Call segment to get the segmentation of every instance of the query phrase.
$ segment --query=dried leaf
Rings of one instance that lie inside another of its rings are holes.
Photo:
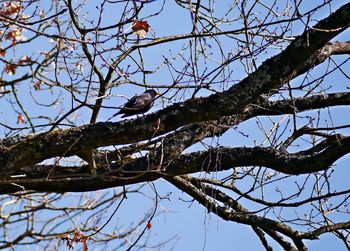
[[[85,236],[82,240],[83,247],[83,251],[88,251],[88,247],[86,242],[87,240],[87,239]]]
[[[24,117],[22,113],[19,113],[17,121],[17,124],[22,123],[22,124],[26,124],[25,118]]]
[[[133,24],[132,29],[138,36],[144,38],[148,32],[150,27],[147,21],[137,20],[135,20]]]
[[[16,72],[16,70],[17,66],[12,64],[7,64],[5,67],[5,72],[10,76],[14,75]]]
[[[77,243],[81,242],[83,245],[83,251],[88,251],[87,240],[91,240],[93,238],[89,237],[88,237],[78,229],[76,229],[74,233],[74,235],[72,239],[69,234],[64,234],[60,236],[62,240],[65,240],[66,242],[67,247],[70,249],[74,249],[75,243]]]
[[[23,29],[21,28],[17,28],[12,30],[7,33],[5,38],[8,40],[12,40],[12,45],[16,45],[17,41],[25,41],[26,39],[26,38],[23,34]]]
[[[2,10],[0,12],[2,15],[9,16],[14,15],[12,14],[17,14],[23,7],[23,5],[18,1],[8,1],[2,8]]]
[[[0,48],[0,56],[5,57],[6,55],[6,49],[5,51],[1,45]]]
[[[41,85],[43,82],[44,81],[40,80],[34,84],[34,88],[36,91],[40,90],[41,86]]]
[[[21,58],[18,62],[18,64],[24,65],[22,64],[28,64],[32,63],[32,62],[31,58],[27,56],[23,56],[22,59]]]

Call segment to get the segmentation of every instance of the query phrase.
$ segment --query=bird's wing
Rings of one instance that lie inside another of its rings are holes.
[[[139,109],[144,107],[149,102],[149,98],[148,95],[142,94],[143,95],[135,96],[132,98],[125,104],[123,108],[127,108],[125,110],[129,108],[130,110],[133,109]]]
[[[137,96],[134,101],[133,106],[133,107],[140,108],[144,107],[147,103],[148,99],[146,95],[139,95],[141,96]]]

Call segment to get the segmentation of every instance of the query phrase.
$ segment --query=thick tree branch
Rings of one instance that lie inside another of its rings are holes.
[[[174,172],[174,176],[178,172],[183,172],[192,173],[200,171],[208,171],[206,172],[227,170],[234,167],[243,166],[264,166],[282,173],[296,175],[309,173],[326,170],[337,160],[350,152],[350,137],[342,137],[338,136],[336,139],[320,152],[314,152],[311,154],[306,155],[299,153],[290,154],[286,152],[279,151],[275,149],[258,147],[250,148],[241,147],[237,148],[220,148],[207,151],[188,154],[180,156],[171,166],[170,173]],[[180,165],[183,160],[185,164],[185,169],[188,171],[183,170],[184,165]],[[308,152],[312,153],[312,147]]]
[[[326,108],[326,107],[350,105],[350,92],[340,92],[338,93],[320,94],[307,97],[302,97],[294,99],[294,108],[292,105],[292,100],[271,101],[267,103],[263,103],[262,105],[258,106],[253,105],[252,108],[253,109],[252,114],[250,117],[271,115],[292,114],[295,112],[302,112],[310,110]]]
[[[71,170],[67,173],[63,173],[61,167],[37,165],[37,167],[29,166],[21,170],[29,176],[26,178],[10,178],[0,183],[0,193],[6,193],[24,190],[33,190],[50,192],[85,191],[90,191],[154,180],[164,177],[168,177],[199,172],[217,172],[243,166],[264,166],[283,173],[295,175],[303,174],[326,170],[337,160],[346,154],[350,152],[350,137],[342,137],[339,135],[326,143],[322,151],[315,145],[316,152],[312,152],[312,147],[308,151],[307,155],[302,152],[291,154],[271,148],[256,147],[252,148],[241,147],[235,148],[225,148],[223,147],[206,151],[192,153],[181,155],[166,166],[165,172],[156,171],[161,168],[160,163],[152,162],[146,157],[142,157],[138,159],[127,162],[118,162],[110,164],[105,168],[99,168],[99,175],[92,176],[86,172],[88,167],[73,167],[65,168]]]

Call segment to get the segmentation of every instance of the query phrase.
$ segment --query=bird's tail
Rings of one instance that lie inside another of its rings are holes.
[[[108,118],[106,122],[108,122],[115,117],[120,114],[121,114],[121,110],[119,111],[113,115],[109,118]]]

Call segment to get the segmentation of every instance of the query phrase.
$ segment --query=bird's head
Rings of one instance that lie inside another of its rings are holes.
[[[154,97],[158,95],[160,95],[162,94],[157,91],[153,89],[149,89],[151,90],[146,90],[145,93],[148,93]]]

